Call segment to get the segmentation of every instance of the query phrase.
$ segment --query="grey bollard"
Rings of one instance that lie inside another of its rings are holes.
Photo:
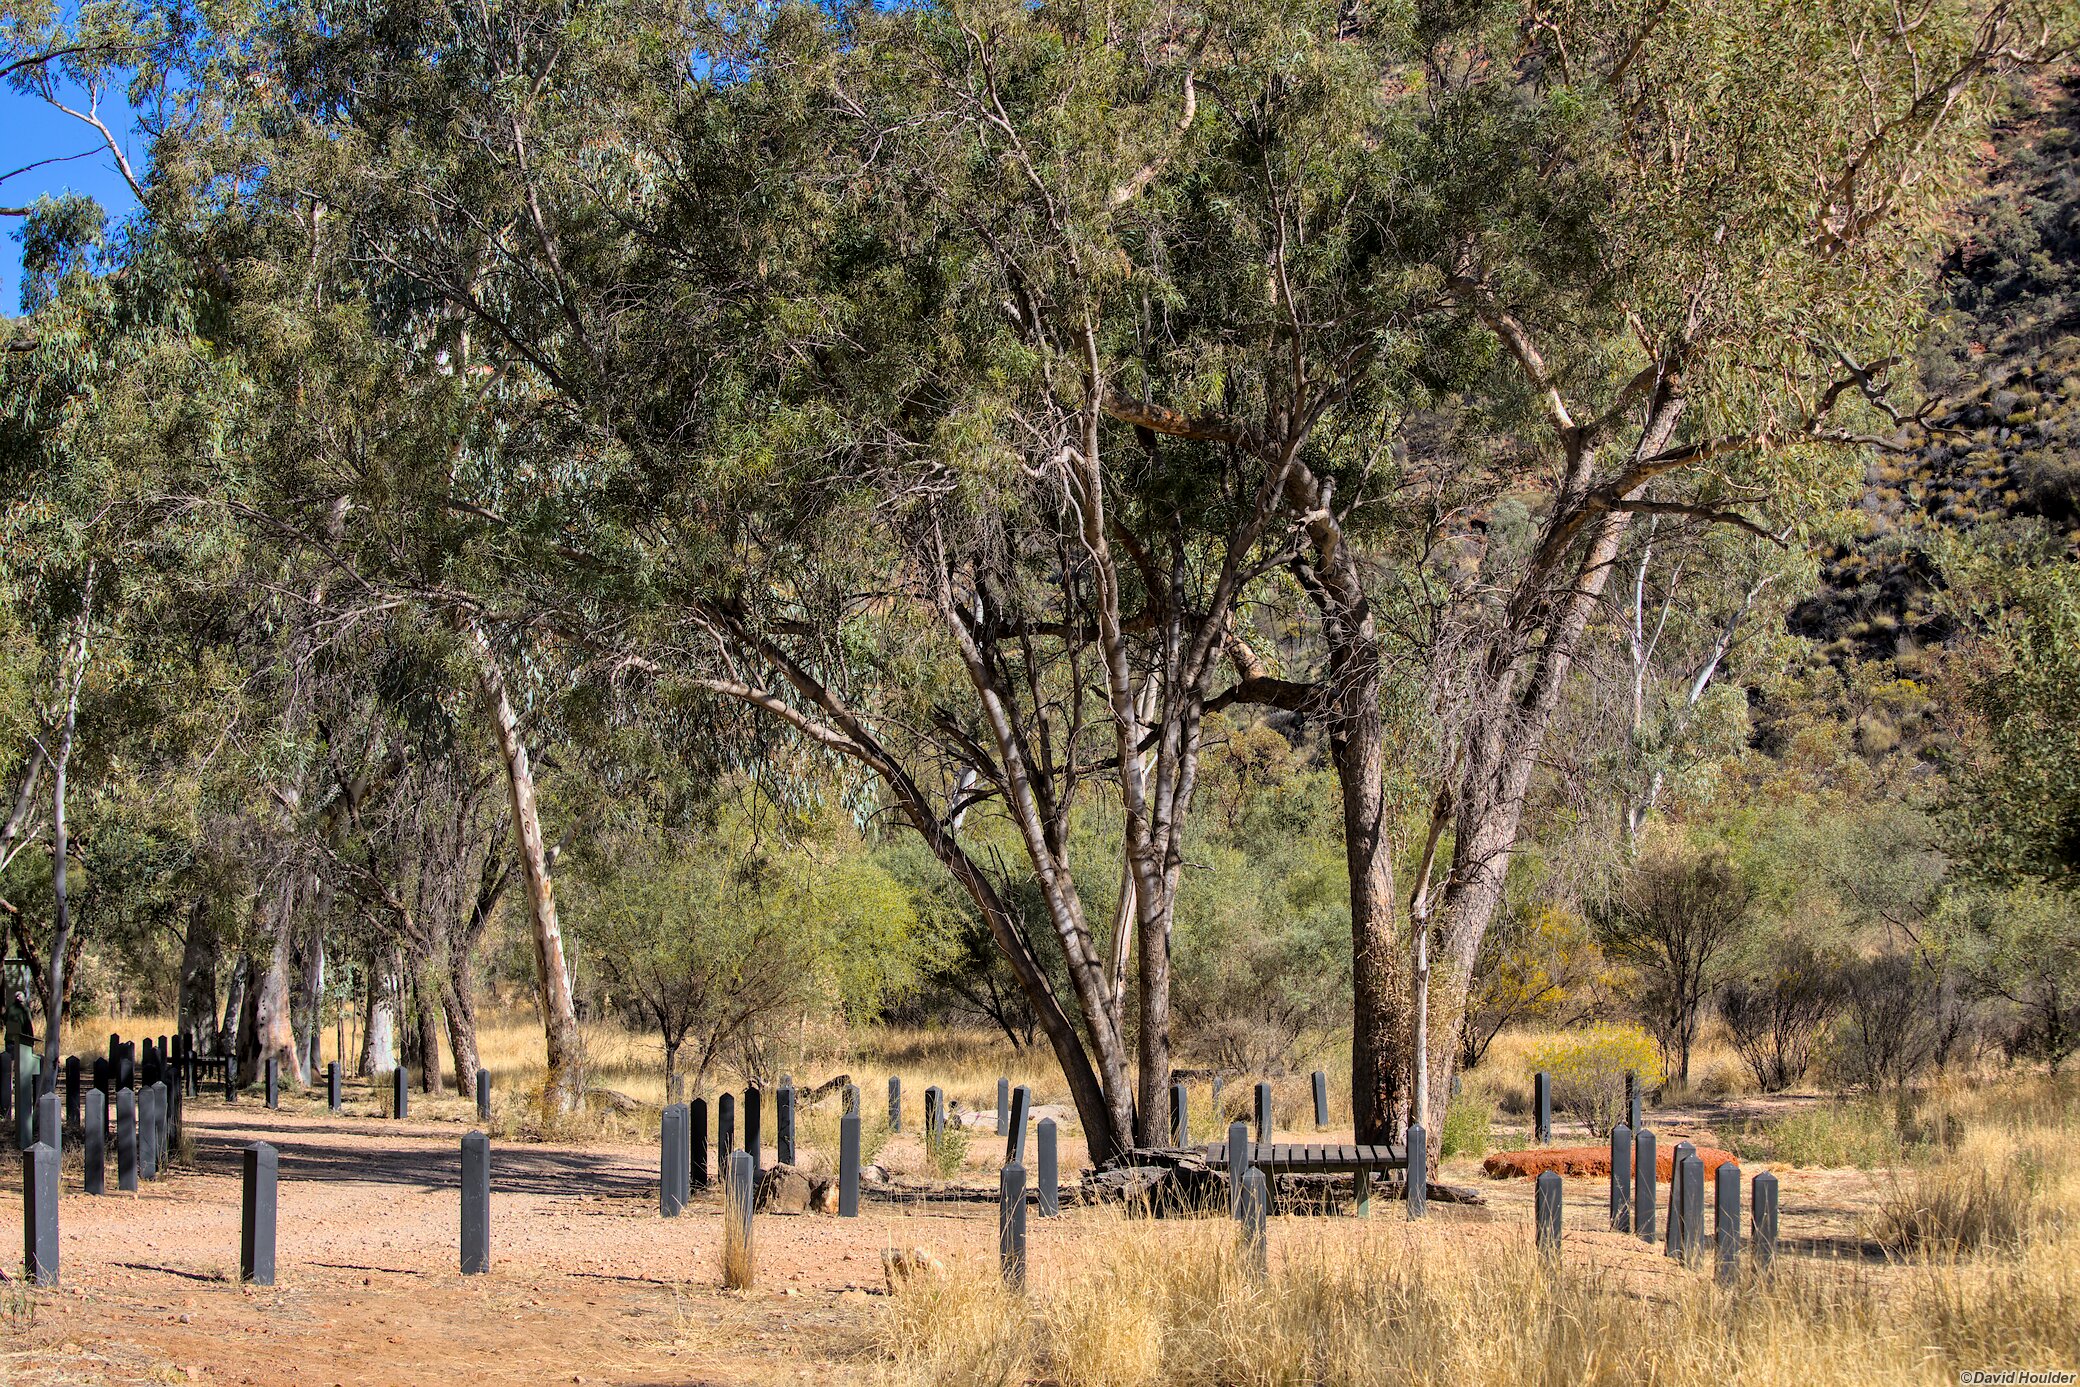
[[[475,1099],[479,1121],[487,1123],[491,1120],[491,1080],[488,1069],[480,1067],[476,1070],[475,1083]]]
[[[118,1091],[117,1112],[117,1154],[119,1190],[134,1193],[138,1188],[138,1142],[136,1100],[135,1091],[121,1087]]]
[[[1427,1203],[1427,1134],[1421,1124],[1410,1124],[1406,1133],[1405,1196],[1408,1218],[1419,1219],[1425,1215]]]
[[[925,1136],[928,1145],[943,1134],[944,1121],[943,1092],[936,1086],[928,1086],[925,1092]]]
[[[726,1180],[728,1173],[728,1157],[738,1149],[736,1139],[735,1098],[732,1093],[722,1093],[717,1100],[717,1146],[718,1165]]]
[[[1023,1290],[1026,1278],[1026,1218],[1025,1169],[1014,1161],[1004,1166],[1000,1176],[1000,1268],[1004,1285],[1013,1290]]]
[[[1633,1195],[1631,1163],[1634,1130],[1621,1122],[1612,1129],[1610,1137],[1610,1160],[1609,1199],[1611,1227],[1617,1233],[1631,1232],[1631,1214]]]
[[[81,1063],[77,1055],[67,1057],[64,1068],[65,1104],[65,1128],[75,1132],[80,1131],[82,1123],[81,1093],[82,1089]]]
[[[59,1097],[54,1091],[40,1096],[36,1103],[36,1142],[62,1150],[62,1130]]]
[[[462,1138],[460,1233],[460,1272],[466,1275],[488,1273],[490,1266],[489,1239],[489,1202],[490,1172],[488,1138],[481,1132],[473,1130]]]
[[[776,1094],[775,1117],[777,1157],[779,1164],[791,1166],[795,1164],[796,1152],[796,1091],[791,1083],[783,1083]]]
[[[1052,1118],[1044,1118],[1037,1124],[1036,1140],[1038,1159],[1038,1199],[1040,1216],[1052,1218],[1059,1216],[1058,1159],[1057,1127]]]
[[[753,1158],[754,1172],[762,1168],[762,1090],[754,1085],[747,1088],[743,1096],[742,1117],[744,1142],[742,1147]]]
[[[1008,1131],[1009,1115],[1010,1087],[1008,1078],[1000,1077],[997,1084],[996,1119],[996,1135],[1006,1135]]]
[[[1637,1074],[1629,1069],[1626,1073],[1626,1123],[1635,1132],[1640,1131],[1642,1124],[1642,1097]]]
[[[1560,1251],[1562,1227],[1562,1179],[1556,1171],[1545,1171],[1536,1178],[1535,1209],[1538,1250],[1550,1261],[1557,1262]]]
[[[184,1103],[183,1082],[177,1070],[172,1084],[166,1092],[166,1132],[164,1150],[168,1158],[179,1142],[184,1116]]]
[[[891,1076],[888,1082],[889,1129],[892,1134],[900,1134],[902,1130],[901,1082],[899,1076]]]
[[[753,1218],[755,1199],[755,1165],[749,1153],[737,1151],[729,1155],[727,1167],[728,1206],[725,1215],[725,1282],[733,1289],[749,1289],[755,1278],[755,1252]],[[736,1255],[730,1255],[733,1246]]]
[[[1670,1196],[1664,1242],[1664,1254],[1672,1259],[1682,1255],[1685,1235],[1683,1220],[1686,1207],[1684,1196],[1684,1183],[1687,1177],[1686,1162],[1694,1153],[1694,1145],[1687,1140],[1679,1143],[1672,1151]]]
[[[705,1189],[710,1185],[709,1164],[709,1113],[707,1099],[696,1098],[689,1105],[689,1189]]]
[[[661,1218],[675,1218],[681,1212],[685,1201],[680,1187],[687,1160],[685,1149],[685,1109],[678,1105],[669,1105],[662,1110],[660,1122],[660,1177],[659,1210]]]
[[[264,1100],[266,1108],[273,1110],[279,1110],[279,1063],[276,1057],[271,1056],[266,1059],[264,1067]]]
[[[1235,1218],[1241,1226],[1244,1266],[1259,1283],[1268,1277],[1268,1239],[1267,1216],[1269,1197],[1268,1183],[1262,1170],[1251,1167],[1240,1184]]]
[[[89,1089],[85,1100],[82,1132],[83,1142],[83,1176],[85,1193],[98,1196],[105,1194],[106,1096],[97,1089]]]
[[[23,1221],[24,1243],[23,1271],[26,1279],[38,1286],[57,1286],[59,1271],[59,1236],[58,1211],[60,1155],[57,1149],[45,1143],[35,1143],[22,1152]]]
[[[1551,1087],[1549,1074],[1541,1070],[1534,1076],[1534,1106],[1535,1124],[1534,1141],[1542,1146],[1551,1142]]]
[[[1250,1168],[1248,1129],[1245,1123],[1238,1121],[1230,1124],[1227,1145],[1230,1216],[1240,1219],[1244,1172]]]
[[[1714,1235],[1717,1282],[1723,1286],[1731,1286],[1738,1277],[1740,1226],[1740,1169],[1734,1162],[1724,1162],[1714,1171]]]
[[[91,1067],[90,1086],[104,1095],[104,1099],[111,1097],[113,1086],[113,1067],[105,1058],[96,1057]],[[4,1061],[0,1061],[0,1065],[4,1065]]]
[[[1273,1126],[1272,1099],[1271,1084],[1259,1081],[1254,1088],[1254,1113],[1257,1142],[1268,1143],[1272,1140]]]
[[[1189,1146],[1188,1089],[1181,1083],[1173,1083],[1170,1090],[1171,1134],[1173,1145],[1181,1149]]]
[[[1328,1126],[1328,1107],[1326,1073],[1318,1070],[1312,1073],[1312,1090],[1315,1128],[1320,1129]]]
[[[1682,1229],[1679,1251],[1681,1260],[1687,1265],[1695,1265],[1701,1254],[1704,1236],[1703,1195],[1704,1178],[1702,1162],[1693,1153],[1682,1162]]]
[[[1019,1085],[1013,1092],[1012,1105],[1006,1142],[1006,1163],[1023,1165],[1025,1141],[1028,1124],[1031,1101],[1030,1090],[1024,1085]]]
[[[278,1155],[274,1147],[265,1142],[258,1142],[242,1151],[243,1181],[239,1281],[270,1287],[275,1283],[275,1267]]]
[[[404,1120],[408,1118],[409,1110],[409,1085],[407,1068],[401,1063],[392,1072],[393,1119]]]
[[[1651,1243],[1656,1239],[1658,1163],[1656,1137],[1650,1130],[1638,1129],[1634,1139],[1633,1177],[1634,1181],[1633,1215],[1635,1233],[1644,1241]]]
[[[26,1152],[35,1142],[36,1100],[37,1096],[35,1075],[27,1064],[18,1062],[13,1093],[16,1144],[19,1149]]]
[[[156,1085],[139,1090],[137,1097],[136,1126],[137,1173],[141,1181],[155,1181],[158,1177],[158,1135],[157,1092]]]
[[[154,1179],[164,1175],[171,1156],[170,1134],[171,1130],[171,1093],[165,1081],[161,1079],[152,1086],[153,1102]]]
[[[339,1063],[335,1061],[327,1065],[327,1095],[328,1111],[334,1115],[340,1114],[343,1108],[341,1075]]]
[[[858,1114],[848,1113],[841,1118],[840,1135],[840,1162],[839,1215],[849,1219],[858,1215],[861,1154],[861,1120]]]
[[[1758,1274],[1767,1273],[1773,1265],[1778,1247],[1778,1183],[1774,1174],[1764,1171],[1754,1177],[1751,1188],[1752,1254],[1755,1269]]]

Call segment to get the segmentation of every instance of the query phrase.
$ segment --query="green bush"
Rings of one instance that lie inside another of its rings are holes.
[[[1444,1159],[1459,1155],[1478,1157],[1486,1154],[1490,1145],[1492,1124],[1495,1114],[1495,1104],[1489,1096],[1469,1088],[1450,1100],[1447,1107],[1441,1139],[1441,1153]]]
[[[935,1136],[927,1134],[926,1157],[934,1172],[942,1179],[951,1179],[961,1171],[970,1146],[970,1132],[965,1128],[948,1122]]]
[[[1597,1025],[1571,1038],[1536,1047],[1529,1056],[1531,1069],[1548,1073],[1554,1106],[1581,1121],[1597,1137],[1605,1137],[1623,1116],[1626,1072],[1636,1073],[1643,1088],[1654,1088],[1661,1082],[1660,1053],[1655,1041],[1637,1026]]]
[[[1893,1117],[1878,1103],[1818,1104],[1759,1124],[1749,1124],[1732,1138],[1736,1153],[1746,1159],[1772,1160],[1807,1167],[1856,1167],[1865,1169],[1898,1163],[1905,1148]]]

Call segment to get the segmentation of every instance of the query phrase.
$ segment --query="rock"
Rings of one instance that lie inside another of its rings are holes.
[[[878,1165],[866,1165],[861,1168],[859,1177],[862,1185],[875,1186],[886,1185],[890,1178],[886,1169]]]
[[[923,1247],[914,1247],[906,1252],[893,1248],[885,1249],[882,1255],[885,1280],[890,1294],[897,1294],[915,1279],[927,1276],[944,1276],[946,1269],[944,1263]]]
[[[756,1211],[779,1214],[802,1214],[809,1211],[814,1190],[811,1177],[795,1166],[776,1165],[760,1171],[754,1205]]]

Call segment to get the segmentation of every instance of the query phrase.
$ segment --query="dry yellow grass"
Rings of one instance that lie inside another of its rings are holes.
[[[1893,1261],[1784,1258],[1773,1276],[1721,1291],[1703,1274],[1672,1267],[1626,1276],[1577,1249],[1556,1274],[1540,1263],[1520,1227],[1379,1219],[1351,1230],[1286,1220],[1270,1281],[1258,1286],[1244,1272],[1233,1226],[1222,1220],[1149,1222],[1094,1237],[1071,1273],[1014,1297],[981,1267],[913,1285],[894,1300],[883,1325],[888,1382],[989,1386],[1038,1379],[1079,1387],[1136,1387],[1140,1384],[1495,1384],[1798,1384],[1953,1383],[1963,1369],[2064,1368],[2080,1360],[2080,1170],[2068,1154],[2079,1094],[2071,1084],[2026,1078],[2005,1086],[1940,1090],[1926,1104],[1965,1126],[1958,1143],[1902,1177],[1928,1192],[1988,1171],[1999,1208],[1972,1215],[2013,1231],[2011,1239],[1937,1239]]]

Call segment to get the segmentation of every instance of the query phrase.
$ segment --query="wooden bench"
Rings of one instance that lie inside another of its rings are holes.
[[[1353,1174],[1354,1213],[1361,1217],[1369,1215],[1371,1178],[1374,1171],[1406,1170],[1406,1147],[1383,1145],[1283,1143],[1253,1143],[1246,1147],[1248,1163],[1264,1172],[1268,1182],[1283,1174]],[[1228,1167],[1228,1149],[1225,1143],[1207,1147],[1207,1161],[1210,1168],[1225,1173]]]

